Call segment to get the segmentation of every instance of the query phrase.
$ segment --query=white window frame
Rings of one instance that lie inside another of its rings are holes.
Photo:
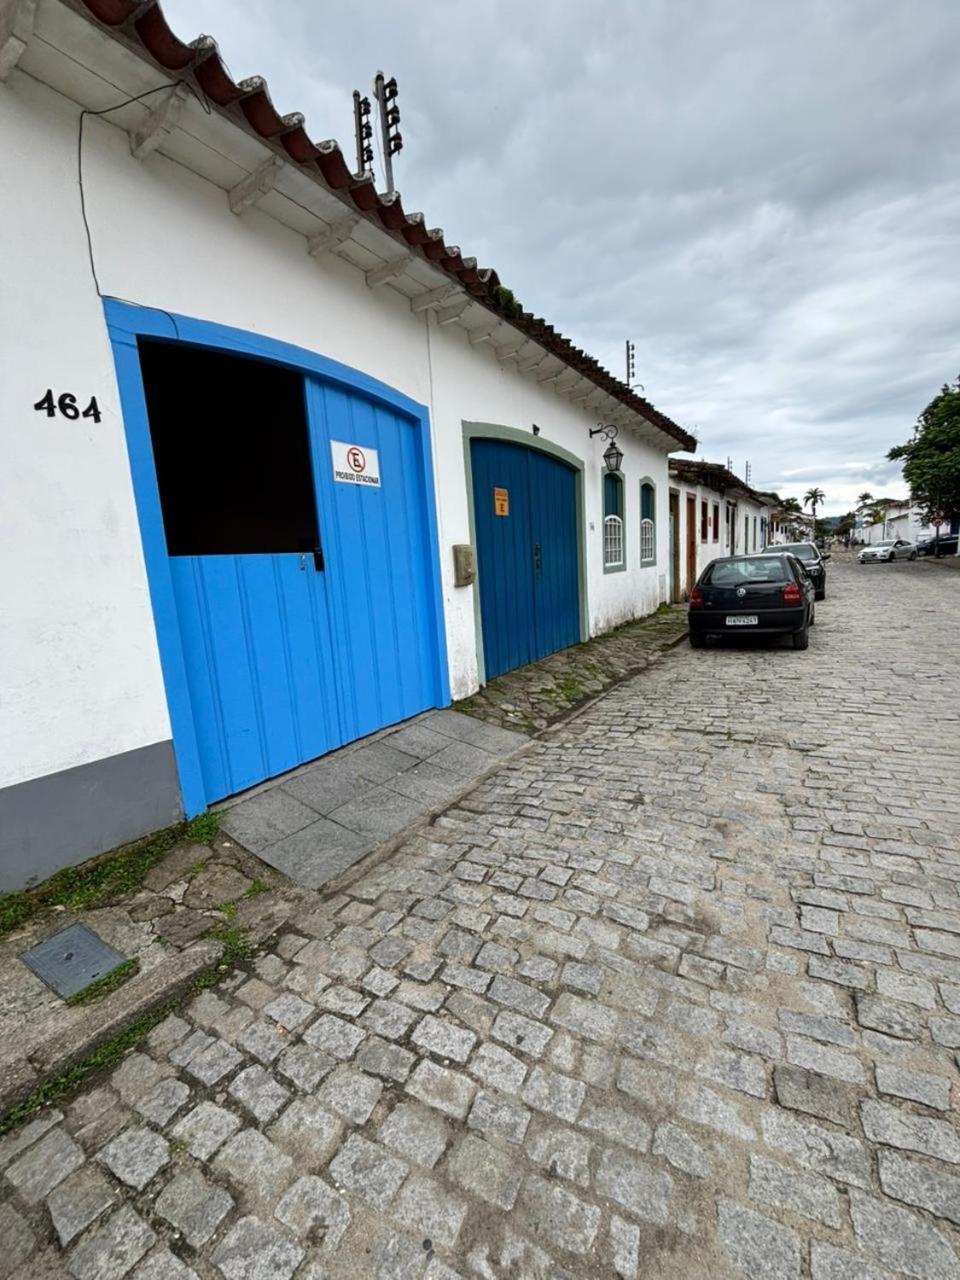
[[[656,554],[655,531],[655,521],[649,518],[641,519],[640,534],[641,562],[655,562]]]
[[[604,517],[603,525],[603,563],[605,570],[624,567],[624,523],[621,517],[614,515]]]

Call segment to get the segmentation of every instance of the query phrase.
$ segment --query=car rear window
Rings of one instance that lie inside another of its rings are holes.
[[[703,581],[705,585],[720,586],[782,582],[790,577],[784,559],[780,557],[763,557],[718,561],[707,567]]]
[[[784,546],[784,550],[788,551],[804,562],[812,562],[819,559],[819,554],[816,548],[808,544],[788,544]]]

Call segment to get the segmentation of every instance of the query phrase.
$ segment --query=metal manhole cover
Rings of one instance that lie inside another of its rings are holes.
[[[126,958],[83,924],[73,924],[21,954],[20,958],[37,977],[64,999],[82,991],[124,962]]]

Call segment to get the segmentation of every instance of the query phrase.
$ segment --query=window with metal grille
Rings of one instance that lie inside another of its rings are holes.
[[[712,522],[713,542],[719,542],[719,503],[714,503],[712,511]]]
[[[623,509],[623,480],[619,475],[608,472],[603,476],[603,507],[604,511],[603,534],[603,564],[605,570],[617,570],[625,568],[625,549]]]
[[[655,487],[652,481],[644,480],[641,484],[641,513],[640,538],[641,562],[647,564],[654,563],[656,559],[655,513]]]
[[[611,516],[604,518],[604,568],[622,567],[624,561],[623,550],[623,522],[619,517]]]

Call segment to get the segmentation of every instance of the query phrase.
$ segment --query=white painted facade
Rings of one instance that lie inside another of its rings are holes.
[[[856,535],[865,545],[873,545],[886,539],[897,538],[914,543],[927,538],[932,538],[935,533],[934,527],[925,521],[919,508],[912,503],[904,502],[891,505],[886,510],[884,519],[869,524],[865,523],[856,531]],[[949,522],[941,526],[941,534],[945,535],[949,530]],[[870,520],[870,515],[866,513],[863,520]]]
[[[98,98],[76,66],[97,64],[111,84],[106,102],[136,91],[144,66],[77,15],[50,0],[37,13],[45,41],[33,40],[0,89],[0,138],[9,198],[0,202],[0,245],[5,246],[0,325],[5,374],[0,383],[0,419],[5,465],[0,471],[0,562],[8,607],[0,639],[0,788],[169,740],[171,732],[110,343],[87,252],[77,184],[78,101]],[[626,569],[604,574],[602,556],[602,441],[587,434],[610,406],[603,393],[576,402],[499,358],[489,343],[472,344],[459,324],[439,325],[435,308],[412,312],[409,296],[389,285],[368,288],[361,267],[332,252],[309,257],[305,242],[317,224],[304,207],[275,193],[239,216],[231,212],[226,185],[196,171],[221,164],[190,131],[236,142],[226,121],[208,120],[190,103],[179,142],[137,161],[118,118],[86,118],[82,172],[94,257],[102,293],[143,306],[239,328],[297,345],[367,373],[427,407],[431,425],[451,697],[463,698],[479,685],[477,599],[474,588],[454,586],[452,546],[471,541],[463,436],[466,421],[534,432],[583,461],[585,602],[591,636],[655,609],[668,592],[667,449],[678,445],[622,409],[618,444],[624,453]],[[102,421],[72,420],[32,408],[48,389],[100,402]],[[656,565],[640,566],[640,482],[647,477],[656,485]],[[70,42],[72,64],[52,52]],[[304,203],[306,179],[290,178]]]
[[[813,515],[792,513],[777,515],[775,506],[768,514],[768,545],[780,545],[797,540],[792,534],[799,532],[800,540],[811,540],[813,536]]]
[[[678,497],[679,525],[676,541],[678,549],[678,597],[688,595],[693,583],[713,559],[734,554],[748,554],[763,550],[767,544],[768,520],[771,505],[761,501],[752,492],[742,488],[718,488],[705,481],[694,483],[671,471],[670,491]],[[691,558],[688,553],[692,547],[694,554]]]

